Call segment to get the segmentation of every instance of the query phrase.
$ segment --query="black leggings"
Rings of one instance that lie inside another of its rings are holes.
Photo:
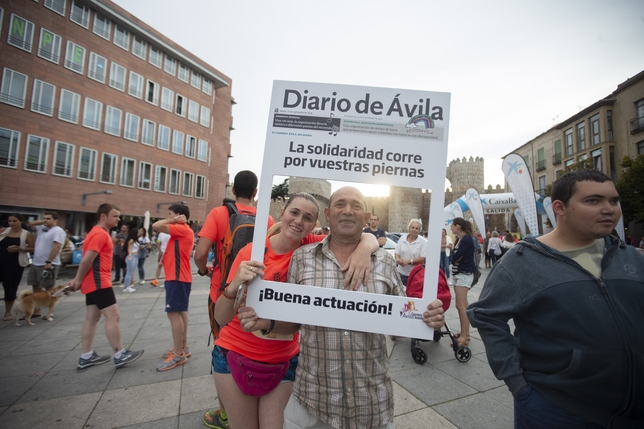
[[[4,290],[4,301],[8,302],[12,302],[16,300],[16,294],[25,268],[19,265],[7,264],[0,264],[0,274],[0,282],[2,283]]]

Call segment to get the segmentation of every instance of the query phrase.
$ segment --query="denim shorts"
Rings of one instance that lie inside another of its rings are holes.
[[[230,374],[230,370],[229,365],[227,359],[225,355],[228,351],[224,349],[219,346],[214,346],[212,353],[212,367],[214,372],[220,374]],[[299,353],[290,360],[289,367],[282,380],[282,382],[291,382],[295,380],[295,375],[298,363],[298,359]]]

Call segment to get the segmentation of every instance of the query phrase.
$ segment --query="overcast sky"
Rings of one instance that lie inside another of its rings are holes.
[[[501,157],[615,90],[618,84],[644,69],[644,0],[441,1],[431,0],[327,0],[323,1],[115,0],[120,6],[230,77],[233,81],[232,94],[237,103],[233,110],[235,132],[231,134],[232,152],[229,168],[231,180],[239,170],[250,169],[260,175],[273,80],[290,80],[448,92],[452,94],[448,161],[460,157],[481,156],[485,158],[485,185],[503,183]]]

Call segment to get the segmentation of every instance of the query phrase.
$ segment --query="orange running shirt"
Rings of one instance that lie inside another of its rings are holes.
[[[166,281],[178,281],[192,283],[192,276],[190,262],[190,258],[194,244],[194,233],[188,225],[184,224],[168,224],[170,232],[170,236],[163,259],[165,278]]]
[[[204,224],[197,237],[205,237],[212,241],[216,246],[217,261],[222,260],[223,242],[224,236],[228,228],[229,220],[228,208],[224,206],[219,206],[212,209],[208,215]],[[210,296],[211,300],[215,303],[220,294],[220,290],[221,272],[218,264],[215,264],[211,279]],[[256,207],[236,203],[237,210],[242,214],[256,215]],[[269,216],[267,229],[271,227],[275,222],[271,216]]]
[[[222,328],[215,344],[228,350],[232,350],[253,360],[269,363],[280,363],[289,360],[299,352],[299,334],[295,333],[291,340],[278,340],[261,338],[250,332],[243,331],[240,325],[239,319],[235,316],[226,326]],[[277,282],[287,282],[287,272],[293,252],[278,255],[274,253],[270,245],[270,241],[267,237],[265,246],[266,250],[263,261],[266,267],[264,271],[264,279]],[[241,249],[231,268],[228,283],[233,280],[241,262],[250,260],[252,252],[252,243]],[[302,240],[302,245],[308,244],[322,240],[325,236],[309,235]]]
[[[85,256],[86,252],[91,250],[98,253],[86,275],[82,280],[81,287],[81,292],[86,295],[99,289],[104,289],[112,286],[111,277],[113,250],[113,243],[109,234],[103,227],[96,225],[90,231],[85,238],[83,245],[82,255]]]

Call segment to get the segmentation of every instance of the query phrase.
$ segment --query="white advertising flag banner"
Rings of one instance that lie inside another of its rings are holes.
[[[556,218],[554,214],[554,212],[552,208],[552,202],[551,197],[547,196],[549,197],[544,198],[543,203],[544,208],[548,217],[553,228],[556,228]]]
[[[515,209],[514,211],[514,215],[520,228],[522,237],[524,237],[527,235],[526,228],[525,220],[523,215],[521,209]]]
[[[619,237],[624,243],[625,239],[625,227],[623,215],[619,218],[617,225],[615,227],[617,233]],[[617,203],[620,205],[620,210],[621,208],[621,204]]]
[[[473,218],[478,228],[479,233],[484,236],[485,234],[485,222],[481,200],[480,196],[477,190],[473,188],[469,188],[466,192],[466,202],[473,216]]]
[[[447,144],[450,104],[450,93],[286,81],[274,81],[263,161],[256,220],[257,225],[267,224],[273,176],[289,176],[427,189],[432,191],[426,260],[437,262],[426,266],[424,295],[422,299],[383,295],[353,291],[275,282],[258,278],[249,285],[247,303],[263,318],[360,331],[429,339],[434,332],[422,322],[423,309],[436,298],[440,245],[443,216],[444,186],[447,160]],[[255,227],[252,260],[263,260],[266,231]]]
[[[538,234],[538,227],[537,210],[534,189],[529,171],[523,158],[519,155],[513,153],[505,157],[503,163],[502,168],[506,178],[531,234]]]

